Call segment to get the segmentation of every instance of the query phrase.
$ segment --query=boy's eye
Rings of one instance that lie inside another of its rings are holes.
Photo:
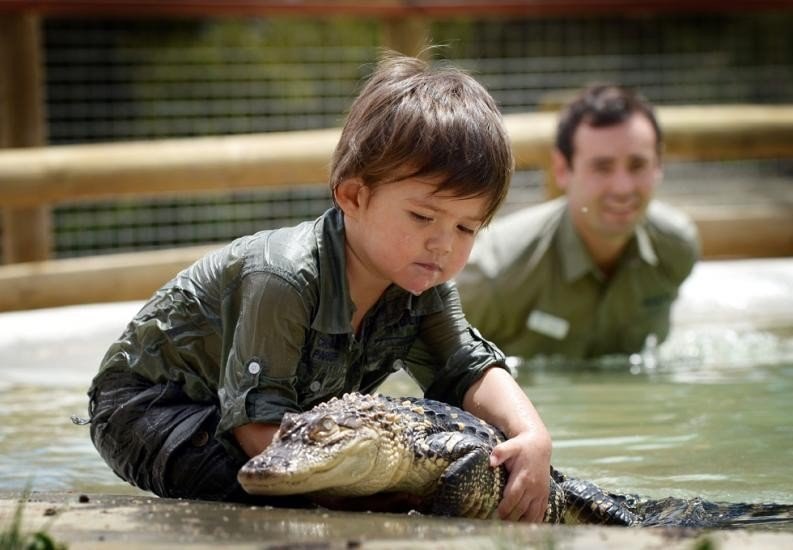
[[[425,216],[415,212],[410,212],[411,217],[418,221],[424,222],[428,222],[432,221],[432,218]]]
[[[459,224],[458,229],[464,233],[472,235],[476,234],[477,230],[473,228],[461,225],[460,226]]]

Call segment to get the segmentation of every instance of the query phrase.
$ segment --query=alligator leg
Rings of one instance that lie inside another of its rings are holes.
[[[453,451],[453,460],[441,475],[432,501],[432,514],[478,518],[488,518],[492,516],[500,501],[503,488],[506,482],[506,470],[502,467],[494,468],[489,465],[490,450],[482,445],[480,440],[456,432],[448,434],[436,434],[430,438],[429,447],[436,450],[443,448],[446,452]]]
[[[566,499],[564,491],[557,481],[552,477],[550,480],[550,487],[548,504],[543,521],[545,523],[555,524],[564,523],[566,506]]]

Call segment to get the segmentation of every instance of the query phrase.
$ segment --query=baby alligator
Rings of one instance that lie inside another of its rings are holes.
[[[250,459],[240,470],[237,478],[248,493],[259,495],[306,495],[318,497],[360,497],[385,493],[408,494],[418,511],[437,515],[488,518],[493,516],[501,497],[507,475],[504,467],[490,468],[488,457],[493,446],[504,440],[503,434],[491,425],[458,408],[428,399],[352,393],[323,403],[304,413],[285,415],[273,442],[263,453]],[[633,526],[725,527],[764,522],[793,522],[793,505],[714,503],[697,498],[688,500],[673,498],[656,500],[607,492],[591,482],[568,477],[551,467],[549,504],[545,517],[547,523],[561,523]]]

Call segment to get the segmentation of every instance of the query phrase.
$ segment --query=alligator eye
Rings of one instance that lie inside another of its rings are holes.
[[[334,420],[328,417],[324,417],[321,423],[322,429],[327,431],[331,431],[336,428],[337,424]]]
[[[323,417],[312,429],[309,434],[310,437],[315,440],[327,437],[337,431],[338,427],[337,423],[330,417]]]

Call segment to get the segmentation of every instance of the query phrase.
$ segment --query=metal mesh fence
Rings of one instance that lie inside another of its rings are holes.
[[[374,21],[346,19],[321,20],[274,18],[158,21],[51,19],[44,23],[47,110],[50,143],[60,144],[293,130],[339,126],[362,81],[373,67],[381,41],[381,27]],[[612,17],[570,19],[466,20],[440,21],[432,23],[432,42],[445,45],[435,53],[471,71],[492,93],[506,114],[554,107],[585,83],[608,80],[636,86],[656,104],[779,103],[793,100],[793,14],[732,14],[692,16]],[[54,209],[55,256],[62,257],[230,240],[237,236],[314,217],[330,205],[326,187],[316,186],[181,198],[134,199],[60,205]],[[788,159],[758,163],[689,163],[667,167],[666,191],[701,189],[704,197],[726,180],[793,182],[793,163]],[[543,175],[538,172],[517,173],[506,209],[542,199]]]

